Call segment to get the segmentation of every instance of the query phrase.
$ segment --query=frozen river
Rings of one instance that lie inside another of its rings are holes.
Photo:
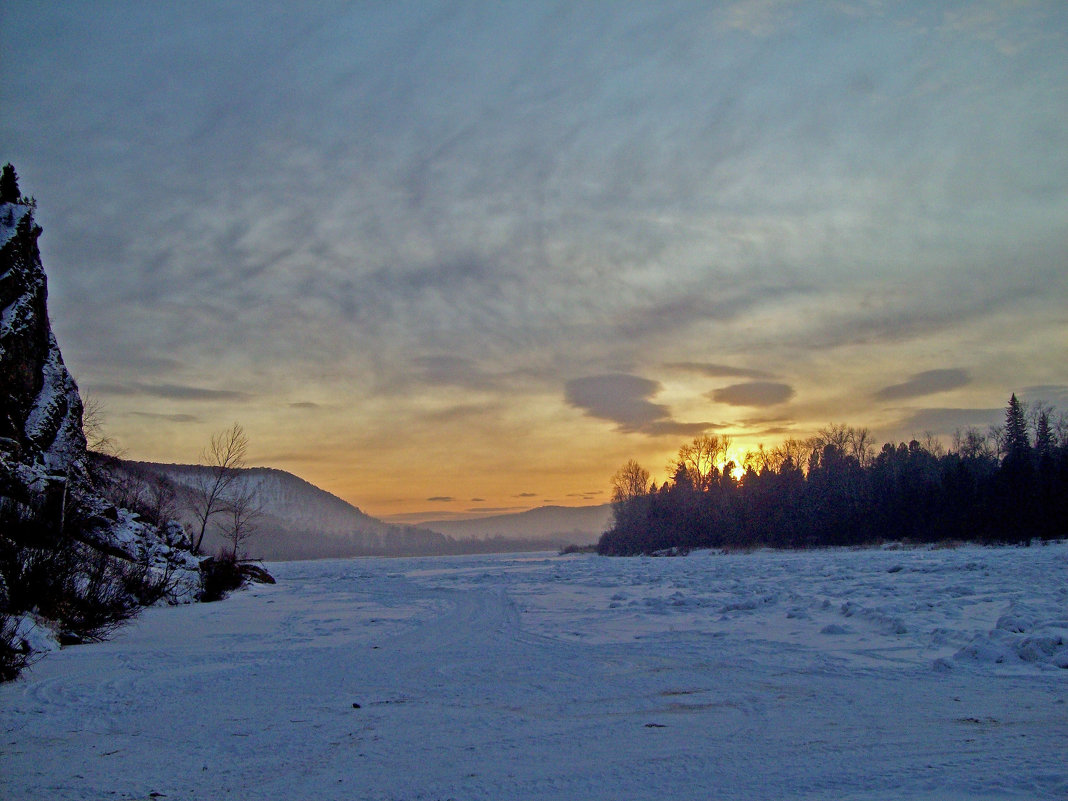
[[[1040,547],[696,554],[677,559],[620,559],[542,554],[387,560],[366,559],[273,564],[278,584],[239,592],[224,603],[150,609],[108,643],[68,648],[48,656],[15,683],[0,687],[0,797],[7,799],[481,799],[1031,799],[1068,798],[1068,544]]]

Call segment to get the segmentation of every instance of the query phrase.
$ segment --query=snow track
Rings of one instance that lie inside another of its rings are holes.
[[[1029,548],[694,555],[680,559],[611,559],[533,555],[273,564],[279,585],[241,592],[222,604],[153,609],[109,643],[64,649],[36,665],[23,680],[0,688],[0,797],[6,799],[199,798],[434,799],[489,799],[1068,798],[1068,670],[1060,667],[1067,647],[1068,545]]]

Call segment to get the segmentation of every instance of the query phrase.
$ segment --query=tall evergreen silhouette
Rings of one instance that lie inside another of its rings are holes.
[[[18,183],[18,177],[14,167],[11,163],[6,163],[0,172],[0,202],[5,203],[20,203],[21,195]]]
[[[1004,446],[1006,460],[1020,460],[1028,458],[1031,449],[1027,434],[1027,427],[1024,412],[1021,404],[1013,392],[1007,406],[1005,415]]]

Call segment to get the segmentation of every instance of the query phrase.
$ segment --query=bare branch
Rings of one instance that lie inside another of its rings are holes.
[[[195,490],[197,501],[193,509],[193,514],[199,525],[199,531],[194,541],[193,551],[199,554],[208,524],[212,518],[226,510],[227,492],[245,463],[248,441],[242,427],[236,421],[228,430],[213,435],[208,446],[202,454],[202,463],[210,469],[201,475]]]

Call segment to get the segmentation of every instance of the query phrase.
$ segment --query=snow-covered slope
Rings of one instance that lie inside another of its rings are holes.
[[[420,528],[388,524],[364,513],[358,508],[336,496],[288,472],[276,469],[258,467],[239,471],[232,489],[237,492],[248,490],[253,494],[260,513],[255,522],[256,533],[249,545],[249,553],[256,557],[273,560],[318,558],[363,555],[431,554],[449,552],[450,544],[443,535]],[[184,517],[190,525],[189,504],[193,502],[190,493],[208,470],[203,466],[132,462],[133,467],[161,475],[187,491],[179,494]],[[224,543],[217,528],[210,528],[204,549],[212,552]]]
[[[226,603],[153,610],[110,643],[66,651],[35,666],[20,683],[0,687],[0,798],[169,798],[524,801],[614,801],[824,799],[1027,800],[1068,798],[1068,587],[1068,544],[1041,547],[693,554],[675,559],[537,555],[303,562],[269,565],[280,583],[236,594]]]
[[[314,529],[330,535],[347,534],[355,530],[370,532],[383,532],[388,529],[388,525],[364,513],[357,507],[293,474],[278,469],[258,467],[240,470],[236,477],[234,486],[237,491],[249,490],[254,493],[259,507],[265,514],[284,520],[300,529]],[[177,484],[189,487],[195,486],[198,479],[207,472],[202,466],[140,462],[133,464],[162,474]]]
[[[482,538],[499,536],[508,539],[542,540],[551,545],[572,544],[593,544],[611,524],[612,515],[611,506],[606,504],[597,506],[577,507],[545,506],[514,514],[498,515],[476,519],[435,521],[423,523],[424,527],[457,538]]]

